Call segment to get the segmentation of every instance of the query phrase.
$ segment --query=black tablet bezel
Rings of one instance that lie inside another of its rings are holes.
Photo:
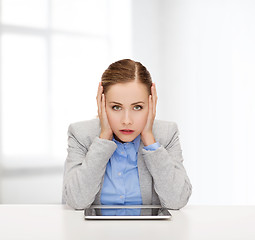
[[[92,205],[91,207],[84,209],[84,218],[87,219],[138,219],[171,219],[172,216],[168,209],[163,207],[159,205],[108,205]],[[140,208],[142,213],[141,214],[141,215],[95,215],[95,211],[99,212],[102,209],[138,209],[136,208]],[[157,210],[164,214],[160,215],[147,215],[146,210],[147,212],[152,212]],[[142,214],[146,213],[146,215]],[[94,214],[91,213],[93,212]]]

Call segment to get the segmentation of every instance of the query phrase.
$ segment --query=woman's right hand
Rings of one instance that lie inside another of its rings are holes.
[[[98,90],[96,99],[97,97],[98,114],[100,121],[101,128],[101,132],[99,137],[102,138],[110,140],[112,140],[113,134],[113,132],[109,124],[105,108],[106,108],[105,99],[105,94],[103,94],[103,87],[101,84],[101,82],[99,82]]]

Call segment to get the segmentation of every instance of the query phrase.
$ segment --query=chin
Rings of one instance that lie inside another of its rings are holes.
[[[124,142],[130,142],[134,140],[136,138],[132,136],[122,136],[120,137],[116,135],[114,136],[117,141]]]

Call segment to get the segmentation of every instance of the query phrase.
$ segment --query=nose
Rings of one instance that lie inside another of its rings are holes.
[[[122,120],[122,124],[126,126],[129,125],[133,124],[133,122],[131,114],[127,109],[123,114]]]

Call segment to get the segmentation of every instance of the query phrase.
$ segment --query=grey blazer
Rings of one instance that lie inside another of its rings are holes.
[[[179,131],[176,123],[154,119],[153,132],[155,140],[159,142],[161,146],[156,151],[148,151],[143,149],[144,145],[141,139],[137,160],[140,186],[143,205],[160,204],[164,207],[171,209],[179,209],[186,205],[191,194],[192,190],[192,186],[184,168],[183,163],[182,151],[179,140]],[[117,144],[113,141],[99,138],[101,130],[99,119],[93,119],[70,124],[68,130],[68,154],[65,162],[63,183],[62,202],[67,204],[75,209],[83,209],[91,205],[100,204],[100,197],[107,163],[117,147]]]

